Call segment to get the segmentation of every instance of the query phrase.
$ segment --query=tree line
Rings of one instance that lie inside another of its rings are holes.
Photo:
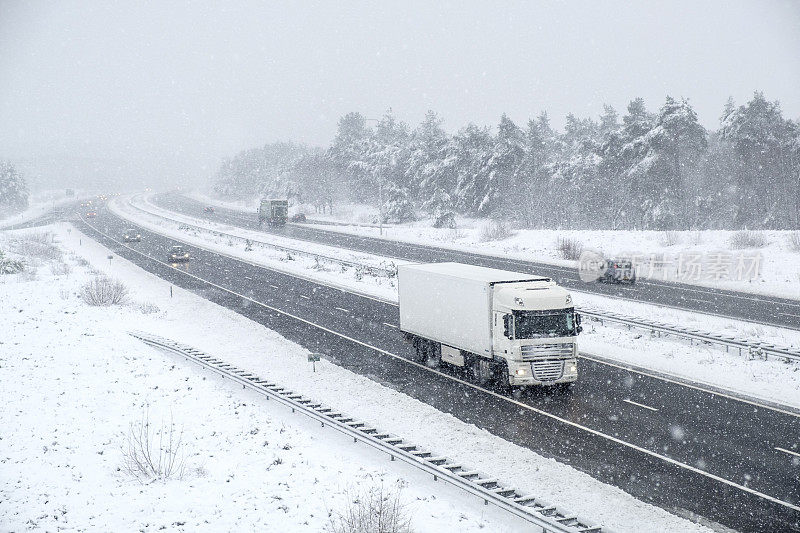
[[[568,115],[563,132],[555,131],[544,111],[522,127],[503,114],[495,130],[470,123],[452,135],[444,131],[441,118],[431,110],[415,129],[397,120],[390,110],[372,126],[361,113],[351,112],[340,118],[336,135],[327,149],[282,142],[244,151],[223,162],[215,178],[214,188],[219,195],[229,198],[276,195],[291,197],[324,211],[345,200],[381,205],[386,220],[402,221],[449,212],[508,220],[527,227],[601,229],[794,229],[800,227],[800,124],[783,116],[779,105],[757,91],[749,102],[737,107],[730,98],[724,108],[717,131],[705,130],[688,100],[668,97],[656,113],[649,112],[641,98],[632,99],[622,117],[609,105],[597,119]]]

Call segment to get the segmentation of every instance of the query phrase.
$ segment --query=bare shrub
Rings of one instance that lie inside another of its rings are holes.
[[[35,258],[45,260],[61,260],[63,255],[61,249],[55,246],[50,241],[50,234],[44,233],[31,233],[20,236],[9,241],[8,245],[10,250],[16,254],[31,258]]]
[[[558,240],[557,247],[560,254],[563,259],[572,260],[579,260],[580,257],[583,251],[583,246],[581,242],[576,239],[570,238],[559,238]]]
[[[795,252],[800,252],[800,232],[794,232],[788,233],[787,239],[790,249]]]
[[[681,236],[679,232],[675,231],[665,231],[660,233],[659,238],[659,243],[661,246],[668,247],[673,246],[681,242]]]
[[[149,409],[146,408],[141,419],[131,423],[128,430],[126,446],[122,448],[123,458],[122,470],[139,481],[160,480],[164,481],[173,478],[182,479],[185,467],[185,456],[183,448],[183,429],[178,430],[170,415],[169,423],[164,422],[158,427],[154,427],[149,421]]]
[[[69,290],[65,289],[60,289],[59,291],[59,295],[62,300],[67,300],[70,298],[70,294]]]
[[[514,231],[509,227],[507,223],[501,220],[492,220],[481,226],[480,241],[485,242],[500,240],[508,238],[514,235]]]
[[[690,240],[691,244],[695,245],[699,245],[702,244],[703,240],[703,235],[701,231],[693,231],[690,236]]]
[[[55,262],[50,265],[50,269],[51,273],[58,276],[62,275],[67,276],[73,271],[69,264],[62,262]]]
[[[729,244],[732,249],[755,248],[764,248],[768,243],[766,237],[763,233],[754,231],[746,231],[738,231],[731,236],[729,240]]]
[[[23,260],[7,257],[0,249],[0,274],[14,274],[22,272],[25,270],[25,264]]]
[[[138,305],[139,311],[143,314],[153,314],[159,312],[160,308],[154,304],[150,303],[142,303]]]
[[[394,490],[388,489],[381,482],[381,486],[374,486],[361,491],[347,490],[346,495],[348,502],[341,511],[329,511],[329,522],[325,528],[330,533],[408,533],[412,532],[411,521],[407,507],[403,504],[400,496],[401,490],[398,488]]]
[[[128,290],[126,286],[121,282],[117,280],[112,280],[104,276],[97,276],[92,281],[85,283],[81,289],[80,295],[86,304],[94,306],[103,306],[118,305],[123,303],[127,300]]]

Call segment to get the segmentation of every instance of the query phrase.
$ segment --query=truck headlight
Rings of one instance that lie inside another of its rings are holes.
[[[516,375],[519,376],[523,376],[527,374],[528,373],[528,369],[524,368],[518,368],[516,371]]]
[[[571,374],[576,374],[577,372],[577,364],[571,364],[569,369]]]

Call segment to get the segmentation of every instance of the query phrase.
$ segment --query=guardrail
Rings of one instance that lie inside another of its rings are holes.
[[[756,341],[736,336],[710,332],[655,320],[632,316],[606,310],[601,310],[591,306],[575,307],[580,313],[602,323],[611,322],[624,325],[628,327],[649,331],[662,335],[688,339],[693,342],[718,345],[725,348],[727,353],[732,349],[738,350],[739,354],[754,359],[772,357],[787,361],[800,361],[800,348]],[[396,277],[396,267],[393,262],[390,267],[380,268],[360,263],[302,251],[295,248],[285,247],[268,243],[262,244],[289,252],[296,253],[319,258],[356,268],[361,268],[366,272],[389,277]],[[131,204],[134,208],[151,215],[213,233],[226,238],[246,239],[230,234],[196,226],[161,215]]]
[[[263,248],[271,248],[286,253],[299,255],[340,265],[359,270],[366,274],[383,277],[396,277],[397,266],[391,261],[387,261],[386,266],[375,266],[308,251],[250,238],[234,235],[169,217],[162,214],[150,211],[132,203],[128,203],[131,207],[149,215],[181,225],[228,239],[237,241],[244,244],[257,245]]]
[[[479,471],[468,468],[441,455],[425,449],[391,433],[385,432],[336,410],[227,363],[192,347],[166,338],[140,331],[129,331],[130,335],[150,345],[182,356],[232,381],[257,392],[317,421],[324,427],[328,426],[353,438],[355,442],[361,442],[388,454],[391,460],[400,460],[432,476],[435,482],[441,480],[481,499],[485,505],[491,504],[540,528],[542,533],[613,533],[608,529],[533,496],[508,487],[492,477]]]
[[[623,324],[631,328],[647,330],[655,333],[683,338],[700,343],[713,344],[724,346],[727,352],[732,348],[738,350],[740,355],[746,355],[752,358],[776,357],[788,361],[800,361],[800,348],[779,345],[763,342],[757,342],[740,337],[718,333],[714,333],[664,322],[626,315],[605,310],[599,310],[590,306],[582,306],[577,310],[582,314],[602,323],[606,321]]]

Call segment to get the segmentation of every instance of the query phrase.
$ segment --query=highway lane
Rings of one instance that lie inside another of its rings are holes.
[[[655,304],[795,329],[800,329],[800,300],[774,297],[716,289],[692,285],[641,279],[634,287],[582,282],[575,269],[537,262],[489,256],[440,248],[433,245],[422,245],[354,235],[297,224],[290,224],[284,227],[273,228],[265,227],[263,231],[298,239],[305,240],[381,255],[422,262],[455,261],[513,270],[551,277],[563,285],[572,289],[625,299]],[[161,207],[192,216],[201,216],[204,205],[190,198],[173,193],[155,195],[151,201]],[[256,213],[248,214],[216,206],[214,218],[236,226],[258,229]]]
[[[797,524],[796,511],[660,458],[617,443],[610,437],[788,502],[797,502],[797,464],[791,455],[775,448],[791,449],[798,437],[798,418],[584,359],[580,383],[573,394],[566,396],[536,390],[517,399],[486,394],[410,364],[381,356],[381,352],[346,340],[353,339],[407,358],[411,350],[399,339],[395,306],[279,273],[192,247],[193,261],[185,267],[191,274],[211,281],[235,293],[318,324],[339,335],[330,334],[257,305],[243,305],[242,299],[157,264],[112,243],[120,254],[163,276],[236,310],[351,369],[407,393],[514,442],[574,466],[598,478],[669,509],[685,509],[745,530],[777,531],[776,524]],[[134,247],[163,261],[173,241],[143,230],[145,242]],[[120,235],[129,224],[103,213],[97,223],[108,235]],[[552,418],[544,417],[532,408],[603,433],[603,438]]]

